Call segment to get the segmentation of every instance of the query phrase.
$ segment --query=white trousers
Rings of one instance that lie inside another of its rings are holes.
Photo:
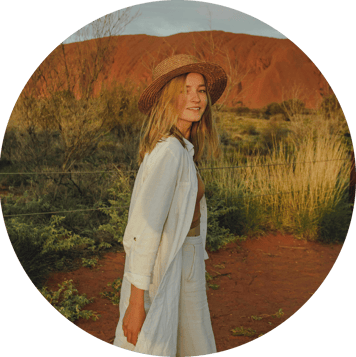
[[[177,352],[176,357],[197,356],[209,354],[217,352],[210,318],[210,314],[207,301],[205,271],[204,251],[201,236],[186,237],[182,247],[182,270],[181,285],[179,307],[179,315],[177,337]],[[122,318],[120,320],[116,330],[116,337],[113,344],[119,347],[134,351],[135,346],[128,342],[126,338],[123,334],[122,325]],[[123,280],[123,284],[130,284]]]
[[[201,237],[196,235],[195,237],[186,237],[185,241],[182,248],[182,275],[179,308],[178,336],[177,343],[177,357],[196,356],[216,353],[216,347],[211,322],[207,299],[206,288],[204,250]]]

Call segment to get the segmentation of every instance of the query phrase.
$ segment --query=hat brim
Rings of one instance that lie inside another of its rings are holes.
[[[187,73],[201,73],[205,78],[208,92],[210,96],[212,105],[220,98],[226,88],[227,78],[225,71],[218,64],[207,62],[199,62],[182,66],[171,71],[157,78],[142,92],[138,103],[138,107],[141,112],[145,114],[149,113],[157,97],[158,92],[172,79],[180,75]]]

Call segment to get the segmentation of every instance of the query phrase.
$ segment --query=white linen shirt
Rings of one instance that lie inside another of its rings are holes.
[[[115,345],[142,353],[161,356],[176,356],[179,299],[182,265],[182,246],[191,225],[195,208],[198,188],[197,173],[193,159],[194,151],[193,144],[184,138],[186,150],[176,137],[171,136],[159,142],[150,154],[146,154],[137,174],[131,199],[127,224],[124,235],[123,244],[126,254],[124,276],[121,290],[120,307],[120,318],[116,332]],[[146,315],[136,346],[127,342],[122,330],[122,321],[129,303],[131,284],[145,291],[144,295]],[[204,194],[200,202],[200,230],[204,248],[206,243],[207,219],[206,199]],[[206,251],[204,259],[209,259]]]

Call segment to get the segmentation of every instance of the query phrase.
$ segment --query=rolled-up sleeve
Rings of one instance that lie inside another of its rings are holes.
[[[148,290],[151,281],[151,277],[164,225],[168,215],[174,195],[180,168],[180,156],[172,152],[168,146],[160,150],[155,156],[149,166],[147,175],[142,183],[137,195],[135,204],[131,213],[128,224],[135,227],[134,231],[139,233],[134,236],[126,237],[131,240],[129,253],[126,259],[128,259],[128,265],[124,275],[130,283],[140,289]]]

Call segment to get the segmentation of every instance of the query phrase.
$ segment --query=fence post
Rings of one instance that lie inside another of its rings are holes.
[[[355,188],[356,180],[355,161],[355,156],[354,151],[351,151],[351,167],[350,178],[349,197],[349,202],[352,204],[354,204],[355,198]]]

